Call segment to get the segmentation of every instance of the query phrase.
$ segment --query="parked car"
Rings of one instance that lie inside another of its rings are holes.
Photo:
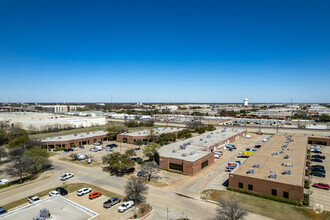
[[[60,193],[60,195],[64,196],[68,194],[68,192],[65,188],[61,187],[57,187],[59,188],[54,189]]]
[[[79,146],[79,148],[84,149],[86,148],[83,146]]]
[[[90,151],[95,152],[99,151],[98,150],[94,148],[91,148]]]
[[[143,162],[143,159],[140,157],[135,157],[133,158],[131,159],[139,164]]]
[[[230,172],[234,170],[236,168],[234,167],[226,167],[225,173],[226,172]]]
[[[100,146],[95,146],[94,149],[98,151],[102,151],[104,149]]]
[[[119,147],[118,146],[117,144],[109,144],[111,145],[107,145],[113,148],[115,147]]]
[[[313,152],[313,150],[310,152],[317,154],[322,154],[322,152],[318,150],[314,150]]]
[[[325,177],[325,173],[317,171],[311,171],[311,173],[310,174],[314,176],[323,177],[324,178]]]
[[[222,156],[220,154],[214,154],[214,158],[218,159]]]
[[[214,151],[214,154],[219,154],[221,157],[223,154],[223,152],[218,151]]]
[[[326,170],[318,167],[311,167],[312,172],[313,171],[317,171],[326,173]]]
[[[90,188],[83,188],[77,191],[77,196],[81,196],[86,194],[92,192],[92,189]]]
[[[259,145],[255,145],[254,149],[255,148],[261,148],[263,146]]]
[[[55,196],[59,195],[59,192],[55,190],[50,192],[49,191],[49,196],[52,196],[50,197]]]
[[[118,197],[111,197],[113,198],[109,198],[106,202],[103,203],[103,207],[105,208],[109,208],[119,203],[120,201],[121,203],[121,199]]]
[[[110,147],[106,147],[106,149],[105,147],[106,151],[112,151],[114,150]]]
[[[71,149],[70,147],[71,151],[76,151],[78,149],[75,147],[71,147]]]
[[[40,201],[40,198],[36,196],[30,196],[32,197],[28,197],[28,202],[33,203],[38,202],[36,201]]]
[[[132,168],[125,169],[124,172],[127,173],[132,173],[136,170],[135,169],[134,167],[130,167]]]
[[[94,145],[99,146],[103,144],[102,142],[95,142]]]
[[[0,185],[3,185],[9,183],[10,181],[6,179],[1,179],[0,181]]]
[[[6,214],[7,212],[7,210],[1,207],[0,208],[0,216]]]
[[[328,190],[330,190],[330,185],[329,184],[321,183],[315,183],[311,186],[318,188]]]
[[[60,177],[60,180],[64,181],[70,178],[74,177],[74,174],[70,173],[66,173]]]
[[[94,199],[101,196],[103,194],[100,192],[93,192],[89,194],[89,199]]]
[[[125,202],[121,205],[118,207],[118,212],[123,212],[130,208],[134,205],[134,201],[132,200],[128,200],[130,201]]]
[[[324,163],[322,162],[324,161],[318,158],[312,158],[311,161],[316,162]]]
[[[311,146],[311,151],[312,149],[321,151],[321,147],[320,146],[316,146],[315,145]]]
[[[324,166],[322,165],[313,165],[311,166],[312,168],[317,167],[323,169],[324,169]]]
[[[317,155],[312,155],[312,158],[316,158],[324,160],[325,159],[327,158],[325,156]]]

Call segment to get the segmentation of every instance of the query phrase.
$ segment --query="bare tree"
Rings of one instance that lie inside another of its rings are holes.
[[[7,157],[8,154],[5,148],[4,147],[0,147],[0,161],[1,163],[1,159]]]
[[[127,199],[132,200],[134,201],[135,205],[135,211],[134,216],[136,219],[136,204],[138,203],[142,203],[146,201],[146,197],[149,188],[144,181],[144,180],[139,177],[132,176],[128,181],[125,187],[125,194]]]
[[[11,161],[13,161],[14,164],[6,169],[6,171],[9,175],[14,176],[18,176],[20,179],[20,183],[22,183],[24,175],[32,172],[33,162],[33,158],[24,154],[25,150],[21,148],[17,147],[15,147],[9,151],[9,157]]]
[[[249,213],[239,205],[239,200],[236,198],[226,199],[228,200],[220,198],[218,202],[217,213],[216,218],[215,216],[214,220],[241,220]]]
[[[157,175],[160,170],[160,169],[156,162],[152,161],[148,162],[145,162],[145,163],[141,165],[141,170],[143,174],[143,176],[145,176],[146,177],[149,182],[150,180],[158,177],[158,175]]]

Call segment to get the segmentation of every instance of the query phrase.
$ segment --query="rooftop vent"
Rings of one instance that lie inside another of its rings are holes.
[[[203,141],[202,137],[200,140],[201,141]]]
[[[278,153],[282,154],[284,153],[284,152],[283,150]]]
[[[284,157],[284,159],[289,159],[290,157],[287,153]]]
[[[181,150],[182,149],[186,149],[186,146],[184,145],[180,145]]]
[[[193,151],[189,153],[191,154],[189,155],[194,155],[195,153],[195,151]]]
[[[58,139],[62,139],[62,137],[58,137]]]
[[[293,164],[291,163],[287,163],[286,162],[285,167],[293,167]]]
[[[248,169],[247,174],[254,174],[255,173],[254,169]]]
[[[256,168],[260,168],[260,164],[254,164],[253,167]]]
[[[85,134],[89,134],[89,132],[88,132]]]
[[[174,148],[174,150],[172,150],[172,153],[176,153],[177,152]]]
[[[182,153],[182,157],[187,157],[187,154],[186,153]]]
[[[211,138],[211,135],[207,135],[207,138]]]
[[[277,156],[279,154],[277,152],[273,152],[272,155],[273,156]]]

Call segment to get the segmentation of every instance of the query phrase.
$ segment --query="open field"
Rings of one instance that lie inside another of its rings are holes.
[[[275,219],[279,220],[296,219],[303,220],[314,219],[325,220],[330,218],[330,213],[328,212],[322,213],[324,214],[317,215],[311,210],[303,207],[299,207],[283,203],[262,198],[240,193],[228,191],[214,190],[206,190],[201,194],[201,198],[209,200],[216,201],[221,198],[228,198],[235,197],[240,200],[241,205],[245,208],[250,212],[269,217]]]

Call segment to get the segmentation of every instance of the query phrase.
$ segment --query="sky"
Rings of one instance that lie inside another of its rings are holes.
[[[309,103],[330,103],[330,0],[216,0],[212,1],[176,0],[123,0],[119,1],[51,0],[0,0],[0,102],[112,102],[223,102],[243,102],[244,97],[255,103],[266,102],[282,102]]]

